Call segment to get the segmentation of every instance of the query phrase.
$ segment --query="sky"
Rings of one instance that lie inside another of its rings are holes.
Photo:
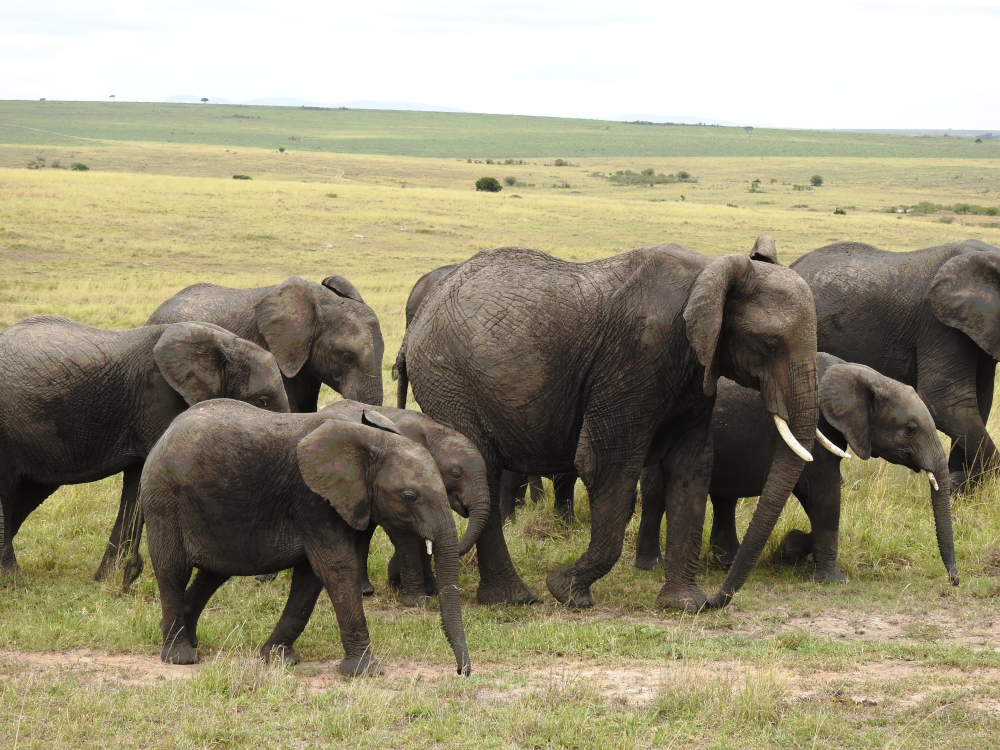
[[[0,0],[0,99],[24,99],[161,101],[178,94],[241,102],[270,97],[287,97],[332,104],[360,100],[411,102],[488,113],[619,119],[632,115],[675,116],[758,126],[805,128],[938,128],[1000,130],[1000,0],[909,0],[841,1],[700,0],[645,2],[630,0],[379,0],[274,2],[263,0],[160,0],[154,3],[110,0]]]

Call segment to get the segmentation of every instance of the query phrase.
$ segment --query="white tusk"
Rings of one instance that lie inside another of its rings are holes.
[[[930,483],[934,490],[937,491],[939,490],[939,486],[934,474],[928,470],[924,470]]]
[[[814,459],[809,452],[798,442],[792,433],[787,423],[778,414],[772,414],[780,435],[789,448],[804,461],[810,462]]]
[[[432,556],[433,552],[433,545],[431,540],[427,539],[428,540],[425,540],[426,547],[426,551],[429,556]]]
[[[843,459],[850,459],[850,454],[840,449],[824,436],[818,428],[816,432],[817,439],[824,448],[835,455]]]

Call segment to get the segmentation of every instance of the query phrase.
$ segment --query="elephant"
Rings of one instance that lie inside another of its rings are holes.
[[[216,324],[273,353],[281,372],[292,412],[316,411],[320,386],[325,384],[347,398],[378,405],[383,403],[382,361],[384,345],[378,320],[373,310],[367,306],[354,286],[341,276],[330,276],[320,284],[295,276],[276,285],[247,289],[236,289],[203,283],[189,286],[161,304],[148,319],[148,325],[188,321],[202,321]]]
[[[469,553],[488,521],[490,500],[484,461],[475,446],[461,433],[419,412],[389,407],[371,407],[356,401],[340,400],[320,409],[321,414],[348,421],[360,421],[364,413],[377,412],[391,421],[402,435],[426,448],[434,459],[446,488],[449,505],[456,513],[471,520],[458,546],[458,556]],[[402,602],[408,606],[417,606],[423,597],[436,594],[436,586],[430,560],[418,538],[413,537],[398,546],[389,564],[389,586],[402,591]],[[376,524],[370,524],[368,528],[357,532],[360,584],[364,595],[375,593],[367,572],[369,548]]]
[[[125,470],[125,482],[116,526],[97,574],[102,578],[135,535],[137,485],[145,458],[173,419],[192,404],[225,395],[273,411],[290,411],[279,371],[272,355],[254,344],[216,326],[199,323],[182,323],[113,331],[97,329],[61,317],[44,315],[25,319],[0,332],[0,492],[4,522],[2,571],[18,572],[12,541],[28,515],[61,485],[96,481]]]
[[[841,501],[840,460],[849,456],[843,449],[847,444],[862,461],[874,456],[907,467],[928,477],[940,555],[953,585],[959,582],[953,539],[947,460],[927,407],[912,388],[887,377],[866,366],[849,363],[821,351],[817,356],[820,434],[826,438],[828,450],[814,450],[814,461],[806,465],[793,491],[812,523],[810,534],[792,530],[787,539],[783,557],[793,563],[812,553],[815,565],[813,579],[817,582],[847,582],[837,565],[838,535]],[[710,543],[725,568],[735,559],[739,545],[735,517],[737,498],[760,495],[778,435],[757,392],[721,378],[712,422],[714,457],[710,494],[714,511]],[[642,513],[636,548],[636,568],[651,570],[658,566],[660,525],[664,512],[664,481],[657,467],[647,467],[641,475]]]
[[[232,400],[219,399],[197,405],[176,419],[152,451],[143,470],[140,495],[150,557],[161,595],[163,644],[160,658],[166,663],[187,664],[197,661],[197,622],[210,597],[230,578],[293,569],[290,593],[280,620],[261,649],[262,657],[299,661],[293,645],[305,627],[324,586],[334,606],[345,654],[338,671],[348,675],[382,674],[384,670],[372,654],[359,579],[355,534],[374,522],[384,527],[391,536],[419,537],[434,556],[439,578],[442,626],[456,657],[459,674],[468,675],[472,669],[462,624],[458,583],[458,540],[445,489],[437,466],[426,449],[402,436],[391,421],[374,412],[363,412],[361,423],[341,421],[323,412],[272,415]],[[188,587],[193,567],[199,571]]]
[[[799,475],[817,430],[815,308],[807,286],[789,270],[736,255],[712,257],[669,243],[586,263],[566,262],[532,249],[508,247],[480,252],[432,287],[407,330],[396,360],[401,395],[409,382],[424,413],[449,421],[475,444],[486,461],[491,498],[491,517],[477,543],[480,581],[476,599],[482,604],[527,604],[538,599],[518,576],[503,537],[499,503],[501,471],[540,474],[577,471],[589,490],[592,540],[580,560],[550,573],[545,584],[558,602],[577,607],[592,607],[591,585],[606,574],[619,558],[641,468],[658,462],[670,476],[671,512],[664,581],[657,603],[690,610],[725,606],[748,576]],[[760,390],[770,413],[780,422],[788,444],[779,448],[753,525],[720,592],[708,600],[695,582],[711,467],[711,415],[720,374]]]
[[[1000,455],[985,426],[992,407],[995,369],[1000,355],[1000,249],[974,239],[904,253],[888,252],[863,243],[843,242],[816,249],[790,265],[810,285],[816,301],[819,349],[852,362],[868,365],[882,374],[913,387],[927,405],[937,428],[953,440],[949,461],[953,492],[962,488],[967,480],[978,480],[984,471],[1000,468]]]

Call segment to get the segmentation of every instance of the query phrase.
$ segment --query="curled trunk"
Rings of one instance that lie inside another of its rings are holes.
[[[433,541],[433,551],[439,595],[441,617],[443,630],[456,658],[458,674],[468,676],[471,672],[471,664],[462,621],[460,595],[458,585],[458,549],[453,522],[449,516],[447,523],[439,523],[437,533]]]

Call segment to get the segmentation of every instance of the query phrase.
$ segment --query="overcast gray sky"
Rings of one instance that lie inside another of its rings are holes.
[[[732,0],[645,3],[632,0],[356,0],[352,1],[166,0],[149,4],[111,0],[0,0],[0,99],[41,99],[159,101],[180,93],[242,101],[265,97],[291,97],[329,103],[358,100],[418,102],[478,112],[611,118],[640,113],[783,127],[1000,129],[1000,0],[879,0],[875,2]]]

